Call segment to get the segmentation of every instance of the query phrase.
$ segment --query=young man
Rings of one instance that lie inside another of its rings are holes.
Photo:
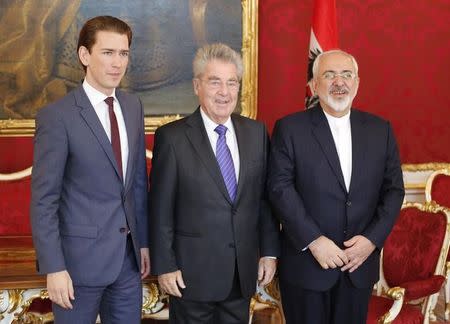
[[[148,226],[147,221],[147,184],[142,104],[137,97],[117,90],[128,63],[132,32],[125,22],[110,16],[100,16],[88,20],[81,30],[78,43],[78,57],[86,73],[84,83],[58,101],[40,110],[36,118],[36,127],[32,181],[31,223],[39,273],[47,274],[47,289],[53,304],[55,323],[94,323],[99,313],[102,323],[140,323],[142,299],[141,279],[149,274]]]
[[[316,59],[313,68],[313,87],[320,100],[317,107],[285,117],[277,122],[273,134],[269,173],[269,196],[273,207],[282,224],[282,250],[280,260],[280,285],[284,312],[288,324],[361,324],[366,322],[368,302],[374,283],[378,280],[379,268],[379,254],[385,240],[391,230],[400,209],[404,195],[401,166],[394,134],[389,123],[376,116],[351,108],[359,86],[358,67],[355,59],[348,53],[338,50],[321,53]]]

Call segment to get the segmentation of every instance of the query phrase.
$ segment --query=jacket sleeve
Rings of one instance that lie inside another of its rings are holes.
[[[400,159],[396,141],[394,135],[393,131],[389,123],[387,123],[387,138],[385,167],[383,181],[376,210],[375,216],[370,224],[363,234],[366,237],[380,249],[382,248],[387,237],[389,235],[399,213],[403,200],[405,192],[404,189],[403,178]]]
[[[267,184],[267,170],[270,145],[269,138],[265,127],[263,127],[264,149],[264,166],[263,170],[265,178],[263,194],[261,198],[260,228],[260,253],[262,257],[266,256],[279,257],[280,251],[280,225],[278,221],[272,213],[271,210],[268,199]]]
[[[136,213],[137,227],[140,246],[142,248],[149,247],[149,234],[147,202],[148,194],[148,182],[146,162],[145,132],[142,105],[140,102],[141,114],[141,125],[139,132],[138,152],[134,184],[136,208]]]
[[[285,124],[277,120],[272,137],[269,167],[268,188],[269,198],[276,216],[281,222],[283,232],[285,232],[293,245],[299,252],[303,250],[313,241],[322,235],[318,226],[308,214],[306,210],[302,199],[295,186],[296,178],[296,158],[294,154],[294,147],[293,138],[291,137]]]
[[[31,208],[30,213],[33,241],[37,256],[37,269],[39,273],[43,274],[61,271],[66,268],[60,237],[58,212],[65,168],[68,152],[68,141],[65,127],[61,119],[59,119],[56,110],[42,109],[38,114],[36,118],[36,130],[34,140],[34,152],[31,187]]]
[[[149,203],[150,246],[151,268],[153,275],[158,275],[170,272],[176,271],[178,268],[174,251],[172,247],[174,236],[174,223],[175,201],[177,186],[177,163],[173,146],[170,142],[168,134],[158,129],[155,134],[154,148],[150,178]]]

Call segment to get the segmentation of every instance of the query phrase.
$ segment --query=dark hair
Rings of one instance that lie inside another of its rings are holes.
[[[98,16],[88,20],[83,26],[80,32],[78,42],[77,49],[77,53],[82,45],[90,52],[96,41],[97,32],[101,31],[105,31],[114,32],[128,37],[128,45],[131,46],[132,38],[132,31],[129,25],[123,21],[115,17],[111,16]],[[84,66],[80,59],[80,62],[86,73],[86,66]]]

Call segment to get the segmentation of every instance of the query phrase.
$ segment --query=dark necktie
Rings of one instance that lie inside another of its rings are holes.
[[[114,112],[113,105],[114,98],[112,97],[108,97],[104,100],[107,104],[109,109],[110,124],[111,134],[111,142],[113,150],[116,160],[121,178],[123,179],[122,162],[121,152],[120,137],[117,120],[116,116]]]
[[[234,201],[236,197],[237,189],[237,184],[235,170],[230,150],[226,143],[226,139],[225,135],[227,131],[227,127],[223,125],[219,125],[214,129],[219,135],[216,146],[216,157],[224,180],[227,190],[232,201]]]

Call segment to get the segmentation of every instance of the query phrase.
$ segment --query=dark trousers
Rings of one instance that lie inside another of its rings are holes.
[[[247,324],[249,320],[249,314],[250,298],[244,297],[242,295],[239,282],[239,277],[236,265],[232,288],[229,295],[224,301],[212,302],[202,302],[187,300],[178,297],[170,296],[169,307],[169,324]]]
[[[347,273],[341,273],[338,281],[331,289],[323,292],[304,289],[296,285],[280,280],[280,288],[283,308],[287,324],[365,324],[367,315],[369,299],[373,288],[358,288],[354,287],[349,278]]]
[[[73,309],[64,309],[53,303],[52,306],[55,324],[94,324],[99,313],[102,324],[136,324],[141,323],[142,295],[142,285],[139,272],[134,254],[131,238],[128,238],[124,260],[121,271],[117,279],[111,284],[107,286],[74,286],[75,300],[71,301]]]

